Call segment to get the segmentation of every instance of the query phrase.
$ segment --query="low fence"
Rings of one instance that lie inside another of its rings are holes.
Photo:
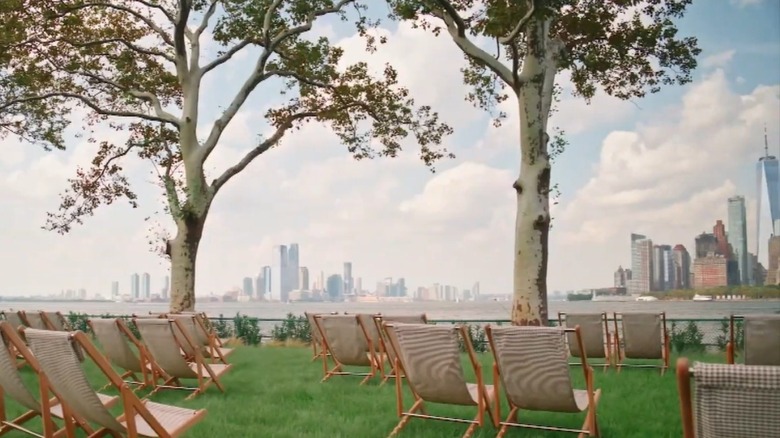
[[[218,316],[209,318],[210,323],[221,338],[238,338],[246,345],[257,345],[267,342],[285,343],[289,342],[310,343],[310,324],[305,316],[289,314],[284,319],[258,318],[238,314],[233,317]],[[667,325],[672,352],[709,352],[724,351],[729,338],[729,318],[716,318],[700,319],[667,319]],[[509,324],[510,320],[490,319],[467,320],[449,319],[428,321],[435,324],[467,324],[472,343],[478,352],[486,352],[488,347],[484,329],[486,324],[498,325]],[[70,313],[66,317],[74,329],[89,332],[87,320],[91,318],[118,317],[128,320],[132,319],[132,315],[93,315]],[[743,343],[742,321],[735,323],[735,342],[737,348],[741,348]],[[610,331],[614,330],[613,323],[610,319]],[[557,325],[557,321],[551,321],[551,325]],[[131,324],[131,330],[136,328]]]

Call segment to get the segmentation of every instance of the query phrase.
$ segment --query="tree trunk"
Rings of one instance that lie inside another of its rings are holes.
[[[520,111],[521,160],[520,175],[514,185],[517,195],[517,208],[515,234],[515,248],[512,315],[512,323],[516,325],[548,325],[547,290],[546,278],[548,258],[547,249],[550,220],[549,207],[549,198],[551,166],[547,149],[548,136],[546,132],[547,118],[544,80],[526,83],[519,91],[518,96]]]
[[[195,277],[198,248],[201,239],[206,217],[206,213],[199,217],[190,216],[177,221],[177,234],[174,239],[169,241],[167,250],[171,264],[170,311],[174,313],[185,311],[195,311]]]

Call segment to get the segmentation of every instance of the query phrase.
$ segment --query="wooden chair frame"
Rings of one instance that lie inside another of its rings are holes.
[[[311,361],[313,362],[319,359],[321,359],[323,354],[330,355],[326,348],[323,346],[322,342],[316,342],[315,337],[315,333],[320,334],[319,329],[315,320],[316,313],[304,312],[304,315],[309,323],[310,327],[311,339],[311,343],[313,354]]]
[[[735,319],[741,319],[744,323],[744,316],[740,315],[735,315],[731,314],[729,320],[729,339],[727,343],[726,348],[727,363],[731,365],[735,364],[735,359],[737,355],[736,348],[736,336]],[[679,375],[679,360],[678,362],[678,377]],[[743,329],[744,331],[744,324]]]
[[[492,329],[488,324],[485,329],[487,339],[494,356],[493,373],[493,383],[496,393],[495,406],[493,412],[495,416],[494,423],[500,428],[496,438],[502,438],[507,432],[510,427],[514,427],[574,433],[579,433],[578,437],[582,438],[586,436],[600,436],[600,431],[597,419],[597,407],[601,393],[600,389],[594,391],[594,372],[592,367],[588,365],[579,325],[574,328],[563,328],[562,337],[569,333],[574,333],[582,353],[582,361],[576,365],[582,366],[588,396],[588,406],[585,421],[580,429],[575,429],[519,423],[517,417],[520,409],[507,398],[510,409],[505,421],[501,421],[500,414],[500,407],[499,386],[501,381]]]
[[[425,402],[418,394],[412,382],[408,379],[406,380],[415,400],[411,407],[405,411],[404,406],[402,379],[395,378],[396,402],[397,414],[400,420],[388,437],[396,436],[412,418],[419,418],[468,424],[468,427],[462,438],[470,438],[477,428],[484,426],[484,417],[486,413],[495,427],[499,424],[495,421],[498,417],[495,413],[491,412],[491,408],[483,378],[482,366],[477,357],[470,339],[467,326],[460,325],[452,329],[456,329],[464,344],[476,377],[478,388],[477,414],[473,420],[430,415],[425,412]],[[404,366],[400,355],[396,355],[394,367],[396,375],[405,375]],[[388,336],[388,340],[395,352],[401,352],[401,347],[396,344],[393,336]],[[393,330],[393,322],[383,322],[383,330]],[[498,398],[497,388],[494,396]]]
[[[683,357],[677,360],[676,367],[677,385],[678,389],[681,413],[681,417],[683,429],[683,438],[695,438],[695,431],[693,415],[691,388],[690,388],[692,372],[688,359]]]
[[[176,326],[182,335],[180,340],[176,333],[172,328],[172,337],[177,346],[180,350],[185,351],[182,347],[181,342],[187,342],[191,349],[195,351],[194,360],[196,366],[196,370],[198,386],[194,388],[185,386],[181,383],[181,378],[169,375],[160,365],[152,369],[152,378],[154,382],[158,380],[163,380],[163,383],[159,385],[155,384],[155,388],[150,394],[150,396],[164,389],[193,391],[185,400],[189,400],[206,391],[209,386],[213,383],[221,392],[226,393],[225,389],[218,376],[204,359],[199,348],[195,348],[195,344],[185,329],[177,319],[167,319],[168,323]],[[154,361],[154,357],[146,348],[151,360]],[[204,375],[204,371],[208,374],[208,379]],[[230,368],[230,364],[225,365]],[[159,372],[165,373],[164,375]]]
[[[659,368],[662,376],[670,365],[670,338],[667,326],[666,311],[657,313],[661,316],[662,336],[662,365],[644,364],[627,364],[622,362],[625,360],[625,354],[620,345],[621,338],[618,323],[618,315],[621,315],[621,325],[622,323],[623,312],[613,312],[614,330],[614,353],[615,357],[614,361],[618,373],[623,367],[638,368]]]
[[[615,366],[615,353],[613,350],[613,336],[609,329],[609,319],[606,311],[601,313],[604,331],[603,336],[606,336],[605,346],[606,354],[605,362],[603,365],[603,371],[606,372],[610,367]],[[558,312],[558,325],[563,328],[567,328],[569,327],[564,325],[566,320],[567,312]],[[580,366],[582,362],[569,362],[569,366]],[[591,366],[598,366],[603,364],[597,363],[591,363]]]
[[[58,331],[62,331],[56,326],[47,313],[47,312],[41,311],[40,314],[42,320],[43,320],[44,324],[49,330]],[[61,312],[58,311],[54,312],[49,312],[54,314],[61,320],[64,330],[66,331],[68,330],[67,319],[63,316]]]
[[[377,371],[375,362],[369,356],[370,368],[370,372],[348,372],[343,370],[344,365],[333,355],[324,330],[320,322],[321,317],[330,315],[314,314],[314,320],[322,339],[322,350],[320,356],[322,359],[324,376],[320,383],[327,381],[334,376],[352,376],[365,377],[361,380],[360,385],[365,384],[375,376]],[[330,369],[328,357],[334,362],[334,366]],[[360,326],[358,321],[358,328]]]
[[[130,343],[135,347],[138,352],[142,373],[142,379],[140,382],[133,371],[127,371],[119,376],[125,383],[136,386],[135,391],[156,386],[158,380],[162,379],[163,381],[171,377],[155,362],[144,345],[135,335],[121,318],[115,318],[114,320],[119,330]],[[101,391],[111,386],[112,382],[109,382],[100,389]],[[91,319],[86,323],[94,333]],[[129,378],[135,380],[127,380]]]
[[[380,314],[368,314],[371,320],[371,327],[368,328],[364,323],[359,314],[355,314],[355,317],[368,345],[368,350],[370,354],[371,360],[374,364],[374,368],[380,372],[380,376],[384,379],[384,367],[385,357],[381,351],[379,345],[374,345],[375,343],[371,338],[370,331],[369,333],[370,328],[374,328],[378,331],[374,322],[374,318]],[[380,339],[382,337],[381,332],[377,332]]]
[[[379,370],[382,379],[380,386],[385,384],[390,379],[399,376],[404,377],[403,372],[399,374],[394,362],[391,360],[389,352],[392,350],[394,357],[398,357],[398,352],[390,341],[384,323],[384,316],[381,313],[374,315],[373,319],[379,333],[379,339],[380,343],[379,347],[380,357],[387,359],[380,362]],[[423,318],[423,323],[428,324],[427,314],[422,314]],[[387,370],[385,367],[385,363],[389,366]]]
[[[78,343],[83,350],[98,367],[115,388],[119,390],[123,405],[123,412],[118,421],[135,418],[136,414],[141,417],[160,438],[173,438],[183,435],[185,431],[198,422],[206,415],[206,410],[198,410],[190,420],[181,426],[179,432],[171,435],[157,420],[133,391],[113,369],[108,361],[83,332],[77,331],[70,334],[73,341]],[[102,427],[87,437],[96,438],[107,436],[122,438],[118,433]],[[139,438],[135,422],[127,421],[127,438]]]
[[[89,423],[70,413],[66,405],[62,403],[61,399],[51,387],[48,379],[41,369],[40,364],[25,344],[23,340],[10,324],[4,323],[0,325],[1,336],[8,341],[9,347],[13,346],[18,353],[24,357],[26,363],[30,365],[39,380],[39,393],[41,408],[41,414],[31,410],[10,421],[6,419],[5,400],[2,387],[0,387],[0,437],[12,430],[17,430],[33,436],[48,438],[57,438],[65,435],[69,437],[74,436],[76,426],[81,428],[90,435],[94,430]],[[50,411],[55,405],[61,405],[65,424],[62,428],[57,428]],[[42,435],[25,428],[23,424],[39,416],[43,422],[43,431]],[[116,396],[109,406],[113,406],[120,399]]]

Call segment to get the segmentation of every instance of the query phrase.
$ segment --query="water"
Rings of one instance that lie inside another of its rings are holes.
[[[344,311],[352,313],[426,313],[429,319],[507,320],[510,316],[510,302],[413,302],[409,303],[383,302],[360,303],[354,302],[335,303],[325,302],[321,303],[235,302],[199,302],[196,308],[212,316],[233,316],[239,312],[248,316],[272,319],[282,319],[289,313],[301,316],[304,311],[315,312],[325,312]],[[780,313],[780,300],[747,300],[743,301],[715,301],[711,302],[669,301],[638,302],[634,301],[550,301],[550,317],[555,320],[558,312],[631,312],[640,311],[655,312],[666,311],[668,318],[692,319],[697,318],[723,318],[733,314]],[[0,303],[0,309],[59,311],[66,313],[70,311],[95,315],[104,314],[141,314],[168,311],[167,303],[66,302],[22,301]]]

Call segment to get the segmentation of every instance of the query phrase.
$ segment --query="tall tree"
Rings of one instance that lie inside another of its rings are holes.
[[[463,53],[469,65],[463,70],[464,82],[473,88],[466,98],[476,106],[492,112],[498,124],[506,115],[496,110],[496,105],[512,96],[518,105],[520,126],[519,145],[521,156],[518,178],[513,185],[517,198],[517,208],[515,232],[512,322],[521,325],[539,325],[548,323],[547,292],[548,240],[550,225],[549,200],[551,169],[548,121],[555,93],[556,78],[559,72],[569,70],[577,95],[589,100],[600,89],[610,95],[623,99],[639,98],[658,91],[665,85],[689,83],[700,50],[694,37],[679,37],[675,21],[682,17],[691,0],[388,0],[395,18],[406,20],[437,35],[444,31]],[[485,48],[485,41],[494,41],[495,53]]]
[[[416,106],[408,91],[398,84],[396,71],[389,65],[374,75],[365,62],[342,66],[343,50],[324,37],[314,38],[308,36],[316,22],[331,15],[348,21],[351,11],[357,31],[366,38],[367,50],[373,51],[377,42],[367,30],[376,23],[365,17],[365,4],[355,0],[10,0],[11,7],[0,9],[0,35],[23,32],[23,38],[0,38],[10,42],[0,49],[19,71],[32,70],[51,78],[38,84],[24,84],[25,93],[6,100],[5,107],[23,110],[34,103],[60,101],[80,108],[87,126],[101,124],[124,133],[128,141],[118,144],[103,138],[90,168],[77,170],[58,212],[50,215],[46,227],[64,233],[100,206],[125,197],[135,206],[136,196],[122,170],[122,160],[133,152],[153,162],[167,199],[167,209],[176,225],[176,235],[164,243],[171,262],[171,311],[193,310],[197,251],[212,202],[221,188],[288,133],[313,120],[328,125],[357,159],[396,155],[404,139],[411,136],[419,146],[421,159],[428,165],[450,154],[438,144],[451,130],[426,106]],[[262,89],[276,91],[286,100],[265,112],[271,135],[260,140],[243,158],[208,182],[203,163],[220,144],[223,133],[254,91]],[[201,100],[203,78],[229,71],[226,64],[243,50],[258,53],[251,71],[202,139],[197,136],[204,104]],[[219,48],[217,56],[204,60],[207,37]],[[23,23],[23,27],[5,25],[9,23]]]

